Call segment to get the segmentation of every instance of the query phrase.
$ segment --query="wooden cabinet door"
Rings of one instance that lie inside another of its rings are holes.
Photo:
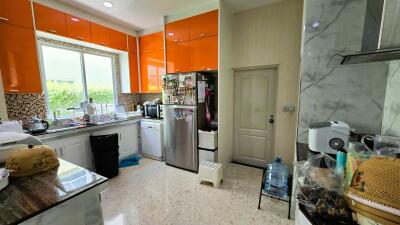
[[[144,53],[140,55],[140,64],[141,72],[140,76],[141,80],[141,89],[142,93],[160,93],[162,88],[162,76],[165,72],[164,63],[164,51],[155,51],[150,53]]]
[[[124,33],[110,29],[108,29],[109,34],[110,38],[109,47],[120,50],[125,51],[127,51],[127,35]]]
[[[190,18],[190,40],[192,40],[206,37],[213,36],[218,34],[218,10],[214,10],[214,11],[209,12],[195,16]]]
[[[218,70],[218,36],[211,36],[213,37],[208,37],[190,41],[191,51],[191,57],[192,71],[197,71]]]
[[[33,29],[33,20],[32,15],[31,4],[29,0],[1,0],[0,13],[0,22],[4,22],[7,23],[24,27]]]
[[[66,36],[66,17],[65,13],[48,7],[40,4],[34,3],[34,11],[35,17],[36,29],[47,32],[59,35]]]
[[[16,26],[4,23],[0,23],[0,67],[2,75],[4,90],[5,92],[40,93],[42,92],[41,83],[37,53],[35,35],[32,29]]]
[[[91,31],[92,43],[93,43],[104,46],[109,46],[110,44],[110,35],[109,30],[108,28],[101,25],[95,23],[91,23]]]
[[[90,22],[86,20],[70,15],[66,14],[66,21],[67,37],[83,41],[91,42],[91,35]]]
[[[165,27],[165,32],[166,36],[165,37],[167,46],[168,45],[170,44],[184,42],[189,40],[189,19],[183,19],[185,20],[181,20],[166,24]]]
[[[166,51],[166,52],[167,74],[172,73],[189,72],[191,69],[191,64],[190,55],[191,51],[190,48],[190,44],[187,42],[182,42],[184,43],[179,43],[168,45],[167,44]]]
[[[137,53],[135,52],[129,52],[129,63],[130,79],[130,83],[131,93],[139,93],[139,83],[138,68]]]
[[[133,36],[128,35],[128,52],[136,53],[137,51],[137,38]]]

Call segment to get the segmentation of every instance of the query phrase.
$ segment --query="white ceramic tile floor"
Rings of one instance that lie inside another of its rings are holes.
[[[216,225],[220,224],[283,225],[293,225],[295,221],[287,219],[287,203],[282,202],[276,203],[267,198],[262,199],[261,211],[257,209],[259,188],[262,171],[255,168],[234,164],[227,165],[224,172],[224,180],[219,190],[212,187],[198,183],[198,175],[196,174],[165,165],[165,163],[149,159],[143,158],[138,166],[134,166],[122,169],[119,176],[109,181],[109,189],[104,193],[102,203],[105,225],[168,225]]]

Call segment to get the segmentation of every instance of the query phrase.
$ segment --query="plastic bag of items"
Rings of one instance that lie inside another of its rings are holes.
[[[299,203],[303,204],[311,214],[317,214],[323,217],[338,220],[347,221],[351,220],[351,211],[348,207],[343,194],[343,177],[335,170],[336,160],[324,153],[311,157],[308,161],[297,162],[297,181],[296,190]]]
[[[393,157],[375,157],[360,164],[353,177],[348,191],[346,195],[350,208],[356,212],[357,218],[359,224],[376,224],[391,225],[400,224],[400,159]],[[368,219],[368,223],[363,222]]]

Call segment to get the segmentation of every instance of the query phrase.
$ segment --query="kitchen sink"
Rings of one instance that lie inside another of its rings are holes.
[[[76,129],[83,126],[83,125],[75,123],[70,123],[72,124],[66,124],[55,126],[50,126],[48,130],[47,129],[47,133],[51,133],[56,132],[63,131]]]

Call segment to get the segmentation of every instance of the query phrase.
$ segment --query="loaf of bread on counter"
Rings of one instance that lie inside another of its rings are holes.
[[[59,161],[56,154],[55,150],[48,146],[44,145],[38,145],[34,146],[29,146],[26,148],[20,149],[11,154],[6,161],[6,168],[11,170],[10,176],[15,177],[29,176],[38,173],[43,172],[56,167],[59,166]]]

